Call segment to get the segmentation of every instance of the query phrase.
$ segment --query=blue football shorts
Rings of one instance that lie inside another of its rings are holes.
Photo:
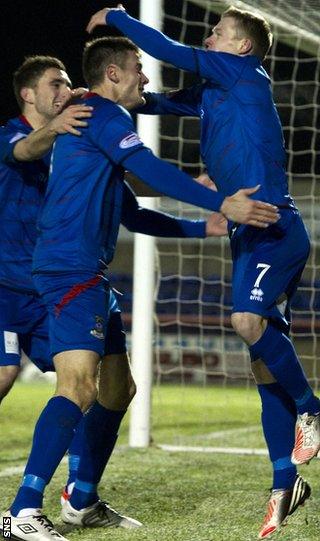
[[[49,319],[47,309],[38,295],[13,290],[0,286],[0,366],[20,366],[22,350],[41,371],[55,371],[50,351],[49,336]],[[106,332],[105,349],[105,355],[126,353],[127,349],[126,342],[126,336],[123,326],[120,308],[117,299],[117,295],[111,289],[109,299],[109,315]]]
[[[52,361],[49,349],[48,334],[48,317],[46,308],[39,297],[34,294],[21,291],[16,291],[0,286],[0,366],[8,366],[13,365],[20,366],[22,350],[42,372],[55,370]]]
[[[310,243],[308,234],[298,211],[294,210],[284,209],[280,211],[281,217],[278,222],[263,230],[249,226],[239,226],[231,238],[231,247],[233,263],[232,292],[233,312],[249,312],[271,319],[285,331],[290,323],[290,301],[297,288],[310,251]]]
[[[125,333],[123,329],[120,310],[115,295],[110,292],[109,283],[105,278],[99,275],[93,276],[78,274],[35,274],[34,282],[49,314],[49,333],[50,351],[52,356],[64,351],[80,349],[94,351],[102,357],[114,353],[122,353],[126,351]]]

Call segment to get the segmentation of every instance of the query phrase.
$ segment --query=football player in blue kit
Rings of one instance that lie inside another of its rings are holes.
[[[273,487],[265,519],[259,534],[260,538],[268,537],[279,528],[285,519],[310,496],[310,486],[296,473],[296,465],[309,462],[320,450],[320,405],[306,378],[289,336],[290,301],[295,291],[309,254],[310,245],[308,235],[294,202],[288,192],[285,152],[281,124],[272,98],[270,78],[261,65],[272,43],[271,29],[266,20],[255,14],[232,7],[222,14],[221,19],[205,42],[205,50],[183,45],[127,15],[120,3],[117,8],[104,8],[92,16],[87,28],[90,33],[98,25],[109,24],[115,26],[151,56],[172,64],[178,68],[197,73],[205,82],[177,92],[144,94],[146,105],[137,111],[148,114],[169,114],[197,116],[201,119],[201,155],[210,176],[218,187],[218,193],[227,196],[243,186],[260,184],[260,189],[253,196],[278,206],[281,219],[265,231],[229,220],[229,231],[233,261],[233,303],[232,326],[248,346],[252,362],[252,368],[262,401],[262,423],[274,471]]]
[[[70,106],[56,121],[56,117],[71,94],[70,82],[60,61],[46,57],[35,57],[27,60],[15,76],[16,93],[24,114],[20,118],[10,122],[3,130],[0,142],[1,153],[3,202],[2,214],[7,226],[3,240],[6,245],[2,268],[3,336],[2,369],[13,367],[9,383],[3,388],[4,394],[12,384],[17,373],[22,348],[42,370],[52,369],[51,353],[48,349],[48,331],[46,310],[42,300],[34,289],[31,277],[31,259],[36,236],[36,224],[40,205],[43,201],[48,166],[46,158],[35,160],[50,150],[57,134],[68,131],[79,137],[78,128],[88,125],[83,119],[91,115],[92,108],[83,104]],[[100,477],[116,441],[118,427],[135,390],[128,362],[124,336],[119,309],[113,296],[103,295],[107,304],[104,308],[107,321],[102,322],[100,316],[95,316],[90,334],[97,339],[105,341],[104,354],[109,359],[101,366],[100,381],[105,391],[100,403],[96,402],[90,414],[92,432],[95,421],[103,419],[103,425],[98,424],[101,434],[99,463],[92,468],[86,463],[87,478],[91,479],[90,474]],[[123,202],[120,211],[120,218],[123,224],[130,229],[162,236],[194,236],[205,237],[212,227],[216,233],[223,234],[223,225],[213,217],[208,222],[183,220],[138,207],[136,200],[128,186],[124,184]],[[44,487],[43,477],[31,475],[26,471],[22,486],[12,508],[12,534],[19,539],[44,539],[61,538],[52,525],[39,511],[39,495]],[[100,501],[84,518],[80,512],[75,523],[83,525],[114,525],[128,527],[140,526],[139,522],[122,516]],[[69,486],[75,476],[80,460],[76,451],[91,454],[90,439],[82,430],[83,421],[71,446]],[[21,525],[28,522],[26,517],[33,513],[33,521],[29,530],[24,532]],[[65,417],[61,412],[58,431],[63,432]],[[33,507],[24,503],[35,492]],[[276,219],[273,209],[269,214],[270,223]],[[39,422],[40,426],[46,425],[43,417]],[[51,436],[48,426],[44,432]],[[40,454],[34,456],[37,463]],[[70,302],[70,297],[63,301]]]
[[[18,117],[10,120],[0,131],[0,192],[1,196],[0,219],[0,402],[8,392],[20,371],[21,348],[30,356],[38,367],[44,370],[48,355],[48,351],[45,309],[36,293],[31,274],[32,256],[36,238],[36,225],[39,209],[42,204],[47,180],[51,147],[57,134],[69,132],[79,134],[76,127],[85,125],[85,120],[91,113],[91,106],[71,105],[63,110],[66,103],[76,91],[71,91],[71,82],[61,61],[55,58],[46,56],[34,56],[27,59],[14,75],[14,89],[22,114]]]

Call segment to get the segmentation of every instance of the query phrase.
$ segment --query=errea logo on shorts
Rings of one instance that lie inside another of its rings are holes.
[[[254,300],[262,302],[263,299],[262,299],[264,292],[259,288],[254,287],[251,291],[250,300]]]
[[[119,147],[122,149],[126,149],[137,145],[142,143],[141,139],[139,137],[136,133],[132,133],[128,135],[125,138],[120,141]]]

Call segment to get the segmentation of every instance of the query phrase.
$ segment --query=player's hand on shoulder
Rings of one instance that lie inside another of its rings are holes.
[[[215,212],[208,217],[206,225],[206,236],[208,237],[212,237],[212,236],[216,237],[225,236],[228,234],[227,225],[227,220],[221,213]]]
[[[87,33],[92,33],[95,27],[105,25],[107,25],[107,17],[110,11],[125,11],[125,9],[122,4],[118,4],[116,8],[104,8],[95,13],[91,18],[86,28]]]
[[[261,185],[251,188],[241,189],[231,196],[225,198],[219,211],[228,219],[238,223],[250,225],[261,228],[265,228],[274,223],[280,218],[277,207],[271,204],[251,199],[249,196],[258,191]]]
[[[88,125],[87,121],[83,119],[90,118],[92,114],[93,107],[83,104],[77,104],[73,105],[70,105],[67,107],[49,123],[50,125],[48,125],[53,132],[57,134],[63,134],[70,133],[79,136],[81,135],[81,131],[76,128],[85,127]]]

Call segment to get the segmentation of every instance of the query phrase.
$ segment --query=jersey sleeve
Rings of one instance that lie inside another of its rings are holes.
[[[27,134],[17,131],[8,131],[5,127],[1,127],[0,134],[0,162],[5,164],[16,163],[17,161],[14,156],[13,153],[15,145],[18,141],[28,136]]]
[[[213,211],[219,211],[225,196],[221,194],[213,191],[200,185],[191,177],[174,166],[154,156],[150,149],[145,148],[141,148],[136,151],[123,160],[123,166],[137,176],[148,185],[155,190],[171,198],[203,208]]]
[[[93,141],[94,145],[98,147],[107,157],[115,163],[121,165],[126,158],[139,149],[145,147],[135,130],[131,116],[123,108],[117,107],[111,116],[108,110],[106,115],[103,107],[100,107],[95,116],[90,124],[89,133]]]
[[[170,63],[182,69],[197,72],[197,64],[195,54],[192,48],[170,39],[161,32],[150,27],[131,17],[125,12],[121,10],[117,10],[108,12],[106,22],[116,27],[128,37],[139,47],[153,57]]]
[[[121,165],[136,175],[144,182],[155,190],[175,199],[201,207],[209,210],[218,211],[225,197],[200,185],[189,176],[170,164],[154,156],[150,149],[145,146],[134,129],[131,116],[121,107],[116,105],[111,109],[102,107],[96,108],[94,117],[90,124],[89,133],[93,143],[115,164]]]
[[[199,116],[198,104],[201,104],[201,98],[203,86],[204,85],[200,84],[182,90],[172,91],[164,93],[145,93],[144,96],[146,100],[146,105],[135,110],[136,113],[143,114],[154,114],[156,115],[171,114],[179,116]]]
[[[172,40],[158,30],[153,29],[131,17],[124,11],[110,11],[107,16],[107,23],[115,26],[133,41],[137,46],[155,58],[172,64],[178,68],[197,73],[201,77],[220,85],[224,88],[229,89],[237,80],[240,76],[246,64],[248,57],[242,57],[230,54],[204,50],[184,45],[176,41]]]
[[[243,57],[223,52],[207,51],[197,48],[194,49],[197,66],[197,71],[199,75],[207,80],[212,82],[227,90],[229,90],[241,77],[241,75],[250,60],[250,56]]]
[[[144,208],[139,205],[134,193],[125,181],[124,187],[121,222],[127,229],[131,231],[159,237],[174,238],[206,238],[206,220],[189,220],[178,218],[162,212]]]

